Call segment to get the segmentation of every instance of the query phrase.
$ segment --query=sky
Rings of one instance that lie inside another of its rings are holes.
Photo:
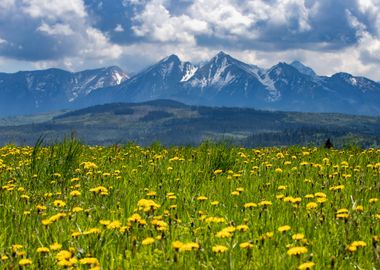
[[[380,81],[380,0],[0,0],[0,72],[11,72],[56,67],[74,71],[116,65],[133,74],[163,58],[171,54],[176,54],[183,60],[197,63],[208,60],[218,52],[223,51],[245,62],[267,68],[280,62],[288,62],[298,60],[311,67],[320,75],[329,75],[339,72],[346,72]]]

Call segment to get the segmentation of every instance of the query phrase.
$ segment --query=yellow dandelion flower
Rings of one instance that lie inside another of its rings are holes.
[[[253,244],[249,242],[246,242],[242,243],[239,245],[241,249],[249,249],[253,248]]]
[[[110,222],[107,226],[108,229],[117,229],[121,227],[121,222],[117,220]]]
[[[222,231],[217,232],[215,236],[219,238],[230,238],[234,235],[230,232],[226,231],[222,230]]]
[[[223,170],[219,169],[218,169],[214,171],[214,175],[218,175],[223,173]]]
[[[226,253],[224,252],[228,251],[228,247],[227,247],[223,245],[216,245],[212,247],[212,251],[215,253]]]
[[[62,200],[55,200],[53,203],[53,205],[57,207],[61,207],[62,209],[62,207],[66,206],[66,202],[65,202]]]
[[[196,199],[196,200],[200,201],[204,201],[209,199],[205,196],[198,196]]]
[[[97,258],[89,257],[81,259],[79,261],[80,264],[85,265],[99,265],[99,262]]]
[[[189,243],[185,243],[181,246],[180,251],[190,251],[197,250],[201,247],[200,246],[198,243],[190,242]]]
[[[313,195],[316,197],[325,198],[328,196],[324,193],[322,192],[318,192]]]
[[[298,247],[293,247],[288,250],[287,253],[288,255],[293,256],[304,254],[308,252],[308,249],[306,247],[300,246],[296,246]]]
[[[363,205],[360,205],[356,206],[354,210],[357,212],[363,212],[364,210],[364,209]]]
[[[23,245],[18,244],[14,244],[13,246],[12,244],[12,250],[13,252],[17,252],[19,250],[23,248]]]
[[[244,206],[244,208],[253,209],[251,208],[257,207],[257,204],[252,202],[248,202],[250,203],[245,203]]]
[[[258,203],[259,206],[265,206],[263,207],[270,206],[272,205],[272,202],[271,201],[267,201],[265,200]]]
[[[152,197],[158,196],[156,195],[158,194],[154,191],[151,191],[147,193],[147,196]]]
[[[327,198],[323,197],[319,197],[321,198],[317,198],[317,202],[321,204],[325,203],[327,200]]]
[[[307,270],[312,269],[315,265],[315,263],[313,262],[307,262],[305,263],[301,263],[303,264],[299,265],[297,269],[302,270]]]
[[[149,238],[145,238],[142,242],[141,241],[142,245],[150,245],[154,243],[155,243],[155,239],[151,237],[147,237]]]
[[[77,213],[83,211],[83,208],[79,207],[74,207],[72,210],[72,212]]]
[[[238,225],[236,228],[237,231],[242,232],[247,232],[249,229],[250,228],[246,225]]]
[[[295,234],[292,236],[293,241],[294,240],[303,240],[305,236],[303,235],[305,234],[299,233]]]
[[[369,203],[374,203],[378,202],[378,198],[371,198],[370,200],[369,198]]]
[[[240,192],[238,191],[235,191],[231,192],[231,195],[234,196],[239,196],[240,194]]]
[[[30,265],[32,264],[32,260],[30,259],[24,258],[20,260],[19,263],[20,266],[25,266]]]
[[[311,202],[306,205],[306,209],[313,209],[318,207],[318,204],[314,202]]]
[[[337,210],[336,214],[348,213],[349,212],[348,209],[344,208]]]
[[[341,219],[348,219],[349,218],[349,214],[347,213],[343,213],[339,214],[336,214],[336,218]]]
[[[50,252],[49,248],[45,247],[40,247],[36,249],[37,253],[49,253]]]
[[[56,259],[60,261],[61,260],[66,260],[71,258],[72,257],[72,253],[70,251],[66,250],[62,250],[58,252],[56,256]]]
[[[279,233],[280,232],[285,232],[291,230],[291,227],[289,225],[285,225],[278,228]]]
[[[173,243],[172,241],[172,248],[177,251],[181,249],[184,244],[182,242],[178,241],[174,241]]]
[[[62,247],[62,245],[56,242],[52,244],[51,243],[50,248],[52,250],[60,250]]]
[[[70,192],[70,196],[75,197],[77,197],[81,195],[81,192],[77,190],[74,190]]]

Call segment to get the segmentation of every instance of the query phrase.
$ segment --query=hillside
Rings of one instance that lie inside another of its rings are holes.
[[[58,114],[52,114],[41,116],[25,117],[18,121],[13,121],[9,118],[0,122],[0,144],[12,143],[33,145],[40,136],[44,136],[47,141],[53,142],[59,140],[73,132],[85,143],[95,145],[125,144],[131,141],[143,145],[148,145],[157,141],[165,145],[196,145],[205,140],[225,140],[244,146],[276,146],[297,144],[304,145],[322,145],[327,138],[331,137],[336,146],[352,143],[356,143],[365,147],[376,146],[380,144],[380,118],[374,117],[331,114],[280,112],[262,111],[253,109],[197,106],[189,106],[178,102],[167,100],[159,100],[143,103],[119,103],[94,106],[79,110]]]

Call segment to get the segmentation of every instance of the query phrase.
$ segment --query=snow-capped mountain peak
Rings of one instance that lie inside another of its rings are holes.
[[[317,76],[317,75],[314,71],[314,70],[309,67],[305,66],[304,64],[297,60],[294,60],[290,65],[297,69],[299,72],[312,77]]]

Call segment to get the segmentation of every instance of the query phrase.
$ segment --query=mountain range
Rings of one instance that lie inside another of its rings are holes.
[[[221,51],[210,60],[199,65],[181,61],[177,55],[171,55],[135,75],[130,77],[118,67],[112,67],[73,73],[58,69],[24,72],[19,72],[12,74],[0,73],[0,115],[11,115],[30,114],[65,109],[76,109],[101,104],[116,102],[140,102],[159,99],[170,99],[193,105],[200,105],[234,107],[246,107],[258,109],[307,112],[332,112],[367,115],[380,115],[380,84],[364,77],[357,77],[347,73],[337,73],[331,76],[319,76],[310,68],[297,61],[290,63],[280,63],[268,69],[245,63]]]

